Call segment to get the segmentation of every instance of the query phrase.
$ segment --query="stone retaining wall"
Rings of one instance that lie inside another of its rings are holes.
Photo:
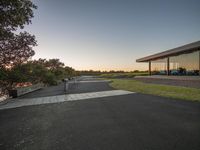
[[[15,98],[22,95],[35,91],[40,89],[44,87],[44,84],[42,83],[37,83],[39,84],[35,84],[31,86],[25,87],[21,87],[11,90],[9,90],[9,96],[13,96],[11,97]]]

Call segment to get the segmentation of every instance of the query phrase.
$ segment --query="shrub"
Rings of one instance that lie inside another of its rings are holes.
[[[56,85],[57,83],[56,77],[55,74],[51,73],[53,72],[48,71],[45,75],[44,81],[42,81],[46,84],[51,85]]]

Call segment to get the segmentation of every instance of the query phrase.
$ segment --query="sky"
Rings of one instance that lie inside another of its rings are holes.
[[[123,70],[127,71],[138,70],[147,70],[149,66],[145,63],[136,63],[136,59],[139,58],[186,44],[200,40],[200,0],[32,0],[38,7],[38,9],[34,11],[34,17],[32,20],[32,24],[25,27],[25,30],[35,35],[38,42],[38,46],[34,48],[36,53],[33,59],[44,58],[58,58],[68,66],[75,68],[77,70]]]

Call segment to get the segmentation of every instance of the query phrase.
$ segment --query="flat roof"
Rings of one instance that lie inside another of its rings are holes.
[[[147,62],[151,60],[161,59],[162,58],[170,56],[178,55],[184,53],[188,53],[194,51],[200,50],[200,41],[196,41],[198,42],[195,42],[188,44],[178,47],[168,50],[158,53],[148,56],[141,58],[136,60],[136,62]]]

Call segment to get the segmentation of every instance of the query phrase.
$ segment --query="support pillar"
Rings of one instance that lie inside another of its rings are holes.
[[[149,75],[151,75],[151,61],[149,61]]]
[[[167,59],[167,74],[169,77],[170,73],[170,69],[169,56]]]
[[[199,52],[199,77],[200,75],[200,50]]]

